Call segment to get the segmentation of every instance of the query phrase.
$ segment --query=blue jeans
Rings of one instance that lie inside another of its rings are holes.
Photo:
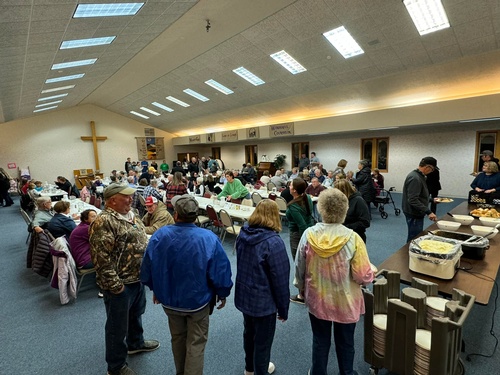
[[[243,336],[245,356],[245,370],[249,372],[254,372],[255,375],[268,375],[268,368],[270,360],[271,350],[275,332],[277,316],[273,314],[261,317],[254,317],[243,313],[244,321],[244,331]]]
[[[408,230],[407,242],[408,242],[414,238],[421,232],[423,231],[424,218],[412,218],[406,215],[405,214]]]
[[[117,373],[126,363],[127,355],[126,351],[141,348],[144,344],[142,321],[141,315],[145,312],[146,302],[144,287],[140,282],[130,284],[126,284],[123,292],[119,294],[114,294],[106,290],[103,291],[107,318],[105,326],[106,356],[106,361],[108,365],[108,371],[112,374]]]
[[[340,375],[352,375],[357,373],[353,369],[353,365],[355,352],[354,345],[354,339],[355,323],[347,324],[343,324],[335,322],[318,319],[314,315],[309,314],[313,335],[312,365],[310,375],[327,375],[327,370],[328,360],[331,343],[332,324],[333,325],[334,337],[336,352]]]

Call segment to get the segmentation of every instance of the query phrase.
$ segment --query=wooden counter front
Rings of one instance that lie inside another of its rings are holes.
[[[486,251],[484,260],[477,260],[462,258],[459,267],[469,269],[469,271],[459,270],[452,280],[444,280],[414,272],[409,269],[409,244],[407,243],[395,253],[378,266],[379,270],[391,270],[399,272],[401,276],[401,282],[410,285],[413,277],[415,277],[435,283],[439,285],[439,292],[446,296],[451,296],[453,288],[457,288],[475,296],[476,298],[476,303],[484,305],[488,304],[500,264],[500,234],[489,240],[491,245]],[[452,214],[470,214],[468,213],[477,207],[464,202],[451,211]],[[457,232],[472,234],[472,231],[468,225],[461,225]],[[438,230],[437,225],[433,224],[418,235],[420,236],[425,234],[429,231]],[[475,219],[471,225],[481,225],[479,220]]]

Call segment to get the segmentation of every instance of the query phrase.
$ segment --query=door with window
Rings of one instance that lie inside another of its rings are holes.
[[[297,143],[292,143],[292,163],[291,163],[293,167],[298,167],[299,163],[299,160],[302,154],[305,154],[307,158],[309,155],[309,142],[299,142]]]
[[[361,139],[361,159],[364,159],[370,161],[372,169],[378,168],[382,172],[388,172],[389,145],[389,138],[371,138],[369,139]]]
[[[481,172],[484,161],[481,155],[484,151],[491,151],[494,158],[498,158],[500,154],[500,131],[478,131],[476,137],[476,144],[475,167],[475,172]]]

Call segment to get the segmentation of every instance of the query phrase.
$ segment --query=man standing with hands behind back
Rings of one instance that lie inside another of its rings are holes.
[[[422,159],[419,164],[418,168],[410,172],[406,177],[403,188],[402,203],[402,208],[406,218],[408,229],[407,243],[423,230],[424,217],[426,216],[433,221],[437,221],[437,216],[429,208],[430,197],[426,182],[426,176],[435,170],[439,170],[436,159],[429,156]]]
[[[216,302],[221,301],[217,309],[223,308],[232,287],[230,263],[218,237],[212,232],[195,225],[199,207],[194,197],[186,194],[174,196],[171,201],[174,208],[174,225],[163,226],[154,233],[149,242],[141,269],[141,281],[153,291],[153,303],[162,305],[167,316],[171,336],[172,350],[177,374],[192,375],[203,375],[205,345],[208,339],[209,315]]]
[[[144,340],[142,322],[141,318],[145,310],[146,305],[145,290],[140,281],[140,269],[147,242],[144,226],[131,210],[132,198],[136,190],[125,184],[112,184],[104,190],[105,208],[91,225],[89,232],[89,240],[91,247],[91,255],[96,271],[97,282],[103,293],[107,318],[105,328],[106,360],[108,367],[107,375],[133,375],[137,374],[127,366],[127,355],[156,350],[161,345],[155,340]]]

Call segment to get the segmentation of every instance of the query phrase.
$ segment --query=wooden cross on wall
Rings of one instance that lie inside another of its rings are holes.
[[[95,162],[95,172],[100,171],[99,158],[98,156],[97,141],[103,141],[107,140],[107,136],[96,136],[95,125],[95,121],[90,121],[92,136],[81,136],[82,141],[92,141],[93,143],[93,147]]]

